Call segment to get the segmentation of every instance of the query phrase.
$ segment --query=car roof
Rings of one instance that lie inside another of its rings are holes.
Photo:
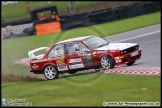
[[[89,36],[85,36],[74,38],[69,39],[55,43],[57,44],[69,42],[79,41],[83,41],[82,40],[87,38],[90,37],[95,36],[93,35]]]

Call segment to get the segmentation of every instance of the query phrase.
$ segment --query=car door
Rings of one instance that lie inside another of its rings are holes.
[[[68,70],[68,67],[66,63],[64,62],[66,62],[65,55],[66,51],[65,53],[65,45],[63,44],[58,44],[54,46],[51,50],[48,55],[48,61],[51,61],[54,65],[55,63],[56,68],[57,66],[58,71],[64,71]]]
[[[69,69],[74,69],[85,68],[91,66],[92,66],[92,64],[90,50],[85,47],[81,42],[71,42],[66,44],[67,50],[68,55],[66,59],[67,59],[66,65],[67,64],[69,65]]]

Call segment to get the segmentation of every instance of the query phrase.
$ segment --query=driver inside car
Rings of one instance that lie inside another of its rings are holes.
[[[79,44],[75,44],[73,48],[74,48],[74,51],[78,53],[79,51],[80,53],[80,49]]]
[[[60,55],[64,55],[64,50],[62,48],[58,47],[55,52],[55,55],[59,56]]]

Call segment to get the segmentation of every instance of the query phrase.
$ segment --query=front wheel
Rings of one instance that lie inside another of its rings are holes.
[[[55,67],[51,65],[49,65],[44,68],[44,73],[45,77],[49,80],[56,79],[59,77],[59,73]]]
[[[100,60],[101,69],[102,68],[106,69],[110,69],[114,68],[115,64],[115,63],[112,57],[108,56],[102,56]]]
[[[134,61],[132,62],[126,63],[126,65],[130,66],[136,62]]]

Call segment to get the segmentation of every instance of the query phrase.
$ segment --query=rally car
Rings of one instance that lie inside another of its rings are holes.
[[[28,52],[28,54],[31,60],[30,63],[30,72],[32,72],[35,74],[44,74],[47,79],[50,80],[58,78],[60,73],[67,73],[73,74],[77,72],[78,71],[89,69],[100,69],[98,68],[105,69],[111,69],[117,66],[125,64],[129,66],[135,63],[135,61],[141,58],[141,48],[139,48],[139,44],[135,43],[111,43],[97,36],[84,36],[82,37],[74,38],[66,40],[53,44],[50,48],[48,47],[41,47]],[[34,53],[41,50],[46,50],[46,52],[47,53],[36,56]]]

